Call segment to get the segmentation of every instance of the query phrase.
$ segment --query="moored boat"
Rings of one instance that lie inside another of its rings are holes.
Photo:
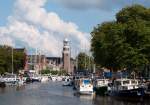
[[[72,79],[68,77],[69,78],[64,78],[62,82],[63,86],[72,86]]]
[[[109,79],[96,79],[94,82],[94,89],[96,92],[96,94],[101,95],[106,95],[109,90],[110,90],[108,86],[109,82]]]
[[[6,85],[16,85],[17,81],[17,75],[13,74],[6,74],[6,75],[2,77],[2,81],[5,82]]]
[[[42,84],[43,83],[49,81],[49,80],[48,76],[42,76],[41,79]]]
[[[138,80],[134,79],[118,79],[116,80],[115,80],[111,89],[111,91],[109,95],[119,99],[132,100],[142,100],[145,95],[144,88],[141,87]]]
[[[94,93],[93,88],[93,84],[91,79],[87,78],[80,78],[77,82],[76,86],[77,84],[76,88],[77,86],[77,92],[80,94],[88,95],[92,95]]]

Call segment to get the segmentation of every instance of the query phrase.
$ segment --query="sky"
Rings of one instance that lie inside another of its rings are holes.
[[[35,52],[35,48],[41,51],[40,52],[49,56],[61,56],[63,43],[64,38],[68,38],[70,42],[72,55],[75,56],[78,52],[83,51],[88,51],[90,48],[90,40],[91,38],[90,33],[96,25],[107,21],[111,21],[115,20],[115,15],[118,11],[127,6],[134,4],[140,4],[147,7],[150,7],[150,0],[1,0],[0,3],[0,45],[9,45],[15,47],[19,47],[19,48],[23,47],[27,48],[29,54]]]

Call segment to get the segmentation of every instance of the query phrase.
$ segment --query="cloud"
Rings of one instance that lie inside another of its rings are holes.
[[[148,7],[150,6],[150,4],[149,0],[52,0],[54,1],[61,4],[62,5],[68,8],[73,9],[85,10],[86,8],[86,10],[89,9],[97,9],[108,10],[112,10],[119,7],[120,8],[121,8],[127,5],[136,4],[140,4],[144,5]]]
[[[4,34],[3,34],[2,30],[5,31],[1,28],[0,27],[1,32],[0,30],[0,45],[5,45],[14,46],[14,43],[12,39],[8,36]]]
[[[90,45],[89,40],[89,33],[80,32],[77,25],[76,24],[71,22],[67,22],[61,19],[56,13],[52,12],[47,12],[44,6],[46,4],[47,0],[16,0],[14,7],[14,10],[12,15],[8,17],[8,22],[6,26],[4,27],[0,27],[0,35],[1,41],[0,39],[1,44],[5,44],[4,41],[9,44],[17,46],[18,42],[24,45],[23,47],[27,47],[35,49],[38,48],[43,50],[47,55],[56,56],[61,56],[62,46],[65,35],[68,35],[69,40],[71,41],[71,46],[75,49],[73,50],[78,50],[82,49],[81,46],[86,43],[88,49]]]

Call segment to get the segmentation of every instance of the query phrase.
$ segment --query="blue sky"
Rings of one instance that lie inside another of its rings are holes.
[[[91,9],[85,10],[73,9],[67,8],[62,5],[55,3],[57,2],[49,1],[46,6],[46,9],[49,11],[53,11],[59,14],[59,15],[62,19],[67,21],[71,21],[77,24],[78,25],[80,30],[83,31],[87,32],[91,32],[93,27],[94,26],[105,21],[110,21],[115,19],[115,13],[117,10],[108,11],[97,9]]]
[[[6,24],[7,22],[7,18],[10,14],[11,16],[11,14],[13,10],[13,6],[14,0],[1,0],[0,5],[0,26],[2,26]]]
[[[48,11],[52,11],[57,13],[63,20],[67,21],[71,21],[77,24],[78,25],[80,30],[83,31],[87,32],[91,32],[93,27],[100,23],[104,22],[105,21],[110,21],[115,19],[115,14],[125,5],[119,6],[121,5],[115,6],[113,6],[115,7],[110,9],[112,10],[108,10],[96,8],[84,9],[82,11],[82,7],[81,9],[76,9],[68,8],[63,5],[59,4],[61,3],[56,2],[54,2],[58,0],[48,0],[45,6],[46,10]],[[12,14],[13,10],[13,8],[14,2],[17,0],[1,0],[0,7],[0,26],[7,24],[7,17]],[[145,3],[141,1],[144,1],[144,0],[132,0],[133,1],[132,3],[131,0],[127,0],[125,1],[129,2],[127,4],[131,5],[133,3],[133,4],[136,3],[144,5],[148,7],[149,5],[150,7],[150,3],[148,4],[147,5],[148,0],[145,0],[145,1]]]
[[[57,56],[61,54],[62,41],[67,34],[75,53],[75,51],[78,49],[82,50],[85,45],[89,48],[90,46],[90,32],[92,31],[93,27],[106,21],[110,21],[115,20],[115,14],[122,8],[128,5],[136,4],[140,4],[150,8],[150,0],[90,0],[35,0],[1,0],[0,5],[0,44],[6,44],[15,46],[30,48],[28,49],[42,48],[48,55]]]
[[[87,32],[91,32],[94,25],[95,26],[97,24],[102,23],[104,21],[110,21],[115,19],[115,14],[117,10],[118,12],[118,9],[115,9],[111,11],[107,11],[98,9],[80,10],[76,9],[72,9],[64,7],[64,6],[57,3],[52,0],[50,0],[46,3],[45,7],[47,11],[52,11],[57,13],[63,20],[67,21],[71,21],[75,23],[79,26],[79,30]],[[3,26],[7,24],[7,17],[11,15],[13,11],[13,7],[15,0],[1,0],[0,7],[0,26]]]

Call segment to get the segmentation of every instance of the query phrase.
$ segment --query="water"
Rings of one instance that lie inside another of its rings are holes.
[[[50,82],[48,83],[43,84],[39,83],[29,84],[25,86],[21,87],[8,87],[4,89],[0,89],[0,105],[150,105],[150,103],[149,102],[145,103],[139,102],[128,102],[114,99],[111,97],[97,97],[93,98],[90,96],[81,96],[75,95],[75,91],[73,91],[72,87],[63,87],[60,83],[56,82]]]

